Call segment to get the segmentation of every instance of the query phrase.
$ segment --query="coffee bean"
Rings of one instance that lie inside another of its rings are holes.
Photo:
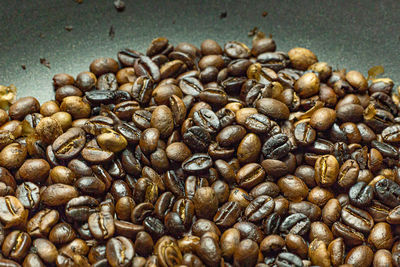
[[[24,209],[24,208],[23,204],[19,201],[19,199],[13,196],[7,196],[3,197],[0,197],[0,220],[2,224],[3,224],[5,228],[9,228],[15,226],[16,226],[22,223],[27,219],[28,211]]]
[[[25,208],[30,210],[32,209],[36,209],[39,205],[40,200],[40,196],[39,187],[35,184],[31,182],[24,182],[18,186],[16,190],[15,195],[19,200],[24,207]]]
[[[85,134],[83,130],[78,128],[70,128],[69,130],[57,138],[52,145],[52,148],[56,157],[59,159],[66,160],[71,159],[77,156],[84,147],[86,140]]]
[[[231,226],[236,222],[239,217],[241,212],[241,208],[239,204],[236,202],[226,202],[225,204],[220,207],[214,217],[214,221],[216,225],[220,227],[227,228]]]
[[[107,212],[97,212],[92,214],[91,214],[88,219],[88,224],[90,231],[95,238],[99,240],[103,240],[112,237],[115,231],[114,220],[111,214]]]
[[[262,98],[256,102],[256,107],[259,112],[265,115],[274,119],[283,120],[288,119],[289,117],[289,108],[283,103],[277,100],[270,98]]]
[[[183,163],[182,161],[182,169],[187,172],[191,173],[195,173],[203,171],[211,167],[212,163],[212,159],[207,154],[199,153],[195,153],[184,161]]]
[[[309,231],[310,227],[310,221],[305,215],[300,213],[296,213],[296,214],[289,215],[286,219],[283,220],[281,225],[280,226],[280,231],[287,234],[292,234],[303,235],[307,233]]]
[[[131,263],[134,256],[135,251],[134,248],[132,241],[122,236],[119,236],[112,238],[107,241],[106,249],[106,253],[107,259],[111,266],[127,266]]]
[[[303,266],[302,260],[296,255],[292,253],[287,252],[283,252],[279,254],[278,255],[275,260],[275,264],[280,267],[283,266],[290,264],[290,266],[293,266],[298,267]]]
[[[330,186],[334,184],[336,182],[339,170],[339,164],[334,156],[330,155],[327,155],[319,157],[315,164],[315,179],[318,185],[325,186]]]

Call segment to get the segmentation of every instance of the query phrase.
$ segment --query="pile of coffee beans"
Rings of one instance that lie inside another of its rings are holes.
[[[80,72],[75,78],[67,74],[54,75],[55,100],[41,104],[33,97],[20,98],[10,106],[8,112],[0,109],[0,266],[188,266],[261,266],[400,266],[400,115],[400,98],[392,80],[387,78],[366,77],[358,71],[334,70],[329,64],[319,61],[313,52],[304,48],[293,48],[288,53],[277,51],[275,41],[259,34],[254,39],[251,48],[238,41],[227,42],[223,47],[213,40],[205,40],[199,47],[183,42],[174,46],[164,37],[153,39],[145,54],[128,48],[118,52],[117,59],[99,58],[90,63],[89,71]]]

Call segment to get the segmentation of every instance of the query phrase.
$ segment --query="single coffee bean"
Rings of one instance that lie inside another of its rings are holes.
[[[131,263],[133,259],[135,251],[132,241],[125,237],[121,236],[117,236],[112,238],[107,241],[106,250],[106,255],[107,259],[111,266],[129,266]]]
[[[88,224],[91,234],[92,232],[93,237],[99,240],[104,240],[109,238],[112,237],[115,231],[114,221],[113,217],[110,213],[106,212],[98,212],[91,214],[88,219]]]
[[[13,196],[7,196],[3,197],[0,197],[0,221],[6,229],[15,226],[16,226],[22,223],[27,219],[28,212],[29,211],[24,208],[23,204],[19,201],[19,199]]]
[[[281,225],[280,226],[280,231],[287,234],[291,233],[292,234],[303,235],[305,234],[309,231],[310,227],[310,221],[305,215],[300,213],[298,213],[290,215],[283,220]]]
[[[2,247],[2,252],[4,256],[11,259],[16,261],[20,261],[25,257],[28,252],[29,248],[31,245],[31,239],[28,233],[20,231],[21,230],[16,230],[8,234],[4,240]]]
[[[269,196],[260,196],[256,198],[247,206],[247,207],[245,211],[245,215],[248,219],[250,221],[254,222],[259,221],[267,217],[269,214],[273,212],[275,205],[274,200]]]
[[[28,221],[27,226],[27,231],[31,237],[46,237],[48,234],[51,228],[52,227],[58,222],[59,218],[59,212],[55,210],[45,209],[43,209],[37,213]]]
[[[264,144],[262,148],[262,152],[265,158],[270,159],[280,159],[284,157],[288,154],[291,149],[291,145],[289,141],[289,139],[287,135],[282,133],[283,134],[279,134],[271,136]]]
[[[74,197],[78,197],[79,194],[76,188],[72,186],[63,184],[55,184],[48,186],[41,194],[41,199],[43,203],[49,206],[57,206],[65,204],[70,200],[74,198]]]
[[[15,194],[15,195],[19,200],[24,207],[25,208],[31,210],[36,209],[39,205],[40,200],[40,196],[39,187],[35,184],[31,182],[25,182],[21,184],[17,187]]]
[[[236,202],[227,202],[219,208],[214,217],[214,221],[216,225],[220,227],[227,228],[233,225],[237,220],[240,216],[241,212],[241,208],[240,205]]]
[[[315,179],[318,185],[325,186],[329,186],[333,185],[336,181],[339,173],[339,164],[335,157],[331,155],[327,155],[319,157],[315,164]]]
[[[351,264],[354,266],[368,266],[372,264],[373,258],[374,253],[373,253],[372,249],[365,245],[361,245],[361,246],[354,247],[353,249],[349,251],[346,257],[345,262],[347,264]]]

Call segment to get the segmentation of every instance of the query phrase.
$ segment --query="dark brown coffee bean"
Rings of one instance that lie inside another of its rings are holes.
[[[281,225],[280,226],[280,231],[287,234],[292,234],[303,235],[307,233],[309,231],[310,227],[310,220],[303,214],[299,213],[295,213],[295,214],[290,215],[283,220]]]
[[[250,221],[254,222],[259,221],[265,218],[271,213],[274,211],[275,204],[273,199],[269,196],[260,196],[251,201],[250,203],[247,207],[245,211],[245,215],[248,219]]]
[[[265,176],[265,172],[261,165],[260,165],[256,163],[249,163],[244,166],[237,172],[236,177],[236,181],[240,186],[244,188],[249,189],[260,183],[264,178]]]
[[[365,245],[355,247],[351,250],[350,250],[346,257],[345,262],[347,264],[351,264],[354,266],[370,266],[373,260],[373,253],[372,249]]]
[[[15,226],[16,226],[22,223],[27,219],[28,211],[29,210],[25,210],[23,204],[16,197],[12,196],[7,196],[3,197],[0,197],[0,222],[3,224],[5,228],[9,228]]]
[[[232,146],[236,144],[242,140],[246,133],[246,132],[245,128],[239,125],[232,125],[224,128],[219,132],[216,138],[216,141],[222,146],[228,146],[226,147]]]
[[[112,237],[115,231],[114,221],[113,217],[110,213],[106,212],[97,212],[92,214],[91,214],[88,219],[88,224],[90,231],[95,238],[99,240],[104,240],[109,238]]]
[[[49,240],[53,243],[56,244],[65,244],[72,241],[76,238],[76,234],[75,231],[70,224],[64,223],[60,223],[56,225],[55,225],[50,232],[49,236]]]
[[[307,245],[305,241],[301,236],[292,234],[288,234],[287,236],[286,234],[285,241],[286,247],[288,248],[289,252],[293,253],[301,257],[302,258],[306,258],[308,253],[308,250]]]
[[[182,263],[182,254],[175,239],[169,236],[164,236],[158,240],[154,247],[154,250],[157,256],[158,261],[161,266],[175,265],[177,266]]]
[[[87,161],[91,163],[98,164],[111,161],[112,160],[114,156],[114,152],[101,149],[96,140],[94,139],[90,141],[89,141],[82,150],[81,154],[83,158]]]
[[[270,117],[274,119],[288,119],[289,117],[289,112],[290,114],[288,107],[283,103],[277,100],[270,98],[262,98],[256,102],[256,107],[259,112]]]
[[[220,227],[227,228],[235,224],[241,213],[241,209],[240,205],[236,202],[226,202],[225,204],[220,207],[214,217],[214,221],[216,225]]]
[[[304,266],[302,262],[301,258],[296,255],[292,253],[286,252],[282,252],[277,256],[275,260],[275,264],[280,267],[280,266],[284,266],[290,264],[289,266],[295,266],[297,267]]]
[[[240,235],[241,239],[250,239],[258,243],[260,243],[264,237],[264,235],[260,228],[258,227],[254,224],[250,222],[238,222],[232,227],[236,229],[240,232]]]
[[[358,163],[354,160],[347,160],[340,168],[338,177],[337,181],[340,186],[344,188],[347,188],[351,186],[356,183],[357,178],[359,174],[359,168],[360,170]]]
[[[25,182],[23,183],[17,187],[15,194],[15,196],[19,199],[21,203],[25,208],[30,210],[35,209],[39,206],[40,196],[39,187],[35,184],[31,182]]]
[[[16,230],[14,231],[13,231],[9,234],[7,236],[4,240],[2,247],[2,252],[4,256],[8,258],[16,261],[20,261],[25,257],[28,252],[29,248],[31,244],[31,239],[28,233],[20,231],[21,230]]]
[[[332,227],[332,233],[336,236],[343,238],[343,239],[346,244],[346,245],[353,246],[362,244],[365,240],[365,238],[363,234],[352,228],[344,224],[339,222],[335,222]]]
[[[56,246],[48,240],[43,238],[38,238],[33,241],[33,246],[37,252],[37,253],[44,262],[48,264],[52,264],[56,262],[57,257],[58,253]]]
[[[10,170],[19,168],[24,162],[26,158],[28,153],[27,151],[27,147],[18,143],[11,143],[2,149],[0,153],[0,166],[1,166]]]
[[[72,186],[63,184],[55,184],[48,186],[41,194],[41,199],[43,203],[49,206],[56,206],[65,204],[70,200],[76,197],[78,197],[79,194],[76,188]]]
[[[83,130],[79,128],[72,128],[57,138],[52,145],[52,148],[55,154],[58,159],[66,160],[71,159],[77,156],[83,148],[85,144],[86,140],[85,134]]]
[[[380,222],[373,227],[368,238],[368,242],[374,246],[377,250],[380,249],[390,249],[392,248],[393,240],[393,236],[392,232],[391,227],[388,223],[384,222]]]
[[[129,266],[131,263],[135,253],[135,250],[132,241],[122,236],[116,236],[118,237],[114,237],[107,241],[106,250],[106,255],[107,259],[111,266]]]
[[[289,152],[291,148],[291,144],[290,144],[288,136],[285,134],[281,133],[272,136],[265,142],[262,148],[262,151],[265,158],[270,159],[280,159],[286,156]]]
[[[298,201],[296,202],[303,200],[308,194],[308,188],[304,182],[299,178],[295,176],[291,175],[286,175],[278,180],[277,184],[284,195],[287,198],[292,201]]]
[[[19,99],[16,102],[10,106],[9,110],[9,114],[10,118],[14,120],[18,120],[22,121],[25,116],[32,113],[39,112],[40,106],[40,105],[37,99],[33,97],[24,97]]]
[[[182,169],[187,172],[192,173],[197,173],[205,170],[211,167],[212,163],[212,159],[207,154],[199,153],[195,153],[184,161],[182,164]]]
[[[216,197],[214,190],[210,187],[202,187],[198,189],[197,188],[193,201],[195,207],[196,215],[201,218],[212,219],[217,211],[218,207],[218,200]]]

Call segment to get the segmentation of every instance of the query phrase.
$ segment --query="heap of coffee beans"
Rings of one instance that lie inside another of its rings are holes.
[[[90,64],[90,70],[79,73],[76,78],[66,74],[54,75],[55,100],[41,104],[33,97],[19,98],[7,111],[0,110],[0,266],[191,266],[279,266],[400,266],[400,168],[399,164],[400,124],[400,98],[392,80],[387,78],[365,77],[359,71],[333,70],[326,62],[319,62],[313,52],[304,48],[293,48],[288,53],[277,52],[274,40],[258,34],[254,39],[251,49],[241,42],[231,41],[222,46],[212,40],[204,40],[199,48],[183,41],[174,47],[166,38],[153,39],[145,54],[127,48],[117,53],[118,61],[111,58],[98,58]]]

